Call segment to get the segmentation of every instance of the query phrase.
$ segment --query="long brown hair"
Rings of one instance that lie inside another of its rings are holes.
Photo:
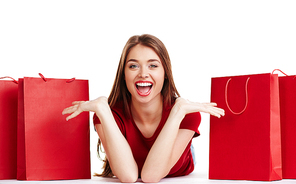
[[[126,86],[124,72],[126,61],[127,56],[133,47],[139,44],[152,48],[161,60],[165,73],[165,78],[163,86],[161,93],[163,97],[164,105],[172,105],[175,101],[176,98],[180,96],[175,86],[172,73],[170,57],[165,46],[157,37],[148,34],[139,35],[133,36],[128,40],[123,50],[118,67],[116,76],[111,92],[109,96],[108,101],[110,108],[114,107],[117,102],[122,101],[123,103],[125,114],[130,115],[130,111],[129,104],[131,97],[131,95]],[[104,160],[103,170],[102,174],[95,174],[95,176],[111,177],[114,176],[106,156]],[[101,149],[101,142],[99,138],[98,145],[98,154]]]

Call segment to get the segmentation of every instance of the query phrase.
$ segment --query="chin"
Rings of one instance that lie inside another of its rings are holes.
[[[147,96],[141,96],[137,94],[136,93],[136,97],[133,97],[133,99],[140,103],[144,103],[143,104],[152,102],[159,99],[161,100],[162,99],[161,97],[161,93],[160,93],[156,95],[154,94],[150,94]]]

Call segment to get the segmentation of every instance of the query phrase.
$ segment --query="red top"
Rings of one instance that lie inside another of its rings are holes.
[[[144,137],[144,136],[140,131],[136,125],[131,115],[130,119],[124,115],[123,108],[122,104],[120,103],[111,109],[116,122],[119,128],[126,139],[130,146],[135,160],[138,166],[139,173],[141,173],[142,168],[149,151],[159,134],[168,118],[170,112],[172,107],[168,107],[164,108],[161,121],[155,132],[152,137],[148,138]],[[191,140],[183,153],[178,161],[173,167],[170,171],[167,177],[171,177],[187,175],[191,173],[194,169],[194,165],[192,155],[190,148],[192,140]],[[187,129],[191,130],[195,132],[194,137],[196,137],[200,135],[198,128],[200,124],[201,119],[200,112],[195,113],[187,114],[181,122],[180,129]],[[94,114],[94,124],[99,124],[100,122],[99,118]]]

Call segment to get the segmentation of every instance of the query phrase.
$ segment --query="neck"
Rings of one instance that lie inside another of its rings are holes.
[[[141,103],[135,100],[132,100],[131,103],[131,113],[134,119],[134,121],[143,124],[152,124],[161,120],[163,107],[163,100],[162,95],[157,101],[156,99],[151,102],[145,103]]]

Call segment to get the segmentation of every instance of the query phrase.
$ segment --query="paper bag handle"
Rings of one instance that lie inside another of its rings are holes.
[[[18,80],[17,82],[14,78],[7,76],[3,77],[0,77],[0,79],[3,79],[8,78],[13,80],[11,81],[15,83],[18,84]]]
[[[274,69],[272,72],[273,75],[275,71],[279,71],[280,72],[286,76],[289,76],[281,70],[279,69]]]
[[[247,91],[248,84],[250,77],[248,77],[248,79],[246,81],[245,87],[246,101],[245,106],[242,111],[238,112],[234,112],[230,107],[228,101],[228,96],[227,98],[228,90],[228,86],[231,79],[231,77],[227,82],[225,88],[225,101],[227,106],[230,111],[231,112],[236,115],[240,115],[241,114],[246,110],[248,103],[248,89]]]
[[[279,71],[280,72],[286,76],[290,76],[288,75],[281,70],[279,69],[274,69],[272,72],[273,75],[275,71]],[[296,75],[292,78],[295,79]]]
[[[70,83],[74,81],[75,79],[76,78],[72,78],[68,80],[67,79],[66,83]],[[39,75],[46,83],[47,81],[47,80],[40,72]]]

